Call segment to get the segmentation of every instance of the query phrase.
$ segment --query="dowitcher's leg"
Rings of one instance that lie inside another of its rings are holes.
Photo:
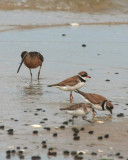
[[[72,103],[73,95],[72,94],[72,90],[70,93],[70,103]]]
[[[83,116],[82,119],[88,121],[90,123],[94,123],[91,121],[86,119],[86,116]]]
[[[40,66],[38,74],[38,81],[39,79],[40,73],[41,67],[42,66]]]
[[[72,126],[74,124],[74,120],[75,116],[72,116]]]
[[[29,67],[31,78],[32,81],[32,73],[30,68]]]

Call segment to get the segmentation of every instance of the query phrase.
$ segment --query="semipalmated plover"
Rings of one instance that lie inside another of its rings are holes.
[[[21,53],[21,57],[22,59],[20,65],[17,71],[17,73],[18,73],[24,61],[25,66],[29,68],[31,77],[32,80],[32,74],[31,69],[34,69],[40,66],[38,74],[38,79],[39,81],[40,71],[42,66],[43,60],[44,62],[44,57],[38,52],[30,52],[24,51]]]
[[[91,103],[92,105],[93,116],[95,116],[95,112],[94,109],[101,110],[101,111],[108,110],[112,115],[112,112],[113,106],[111,102],[107,100],[108,99],[100,95],[93,93],[85,93],[81,91],[77,90],[75,90],[75,92],[80,94],[84,99],[87,103]]]
[[[59,83],[51,85],[48,85],[48,87],[55,87],[60,89],[64,91],[70,91],[70,103],[71,103],[73,98],[72,94],[72,90],[73,91],[80,88],[84,86],[85,83],[87,78],[91,78],[92,77],[88,76],[88,73],[84,71],[80,72],[79,71],[78,75],[76,75],[65,80]]]
[[[92,108],[92,104],[88,103],[84,104],[86,103],[81,103],[79,104],[74,104],[70,106],[65,108],[61,108],[60,110],[65,110],[66,112],[67,113],[73,115],[72,118],[72,124],[74,122],[73,119],[74,118],[76,117],[74,116],[82,116],[83,119],[89,121],[87,122],[92,122],[86,119],[85,118],[84,116],[88,114],[91,110]]]

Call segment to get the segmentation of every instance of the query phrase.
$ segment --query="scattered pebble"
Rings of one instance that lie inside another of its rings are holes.
[[[34,130],[33,133],[34,134],[38,134],[38,131]]]
[[[47,146],[48,145],[44,144],[43,143],[42,148],[47,148]]]
[[[63,126],[60,126],[60,129],[65,129],[65,126],[61,125]]]
[[[80,136],[74,136],[73,140],[74,139],[75,140],[80,140]]]
[[[104,137],[100,136],[99,135],[98,140],[102,140],[103,138]]]
[[[119,74],[117,71],[115,74]]]
[[[1,127],[0,125],[0,129],[3,129],[4,131],[5,127],[3,124]]]
[[[57,137],[57,133],[53,133],[53,137]]]
[[[62,34],[62,36],[66,36],[66,34]]]
[[[40,160],[42,158],[39,156],[32,156],[31,159],[34,160]]]
[[[90,131],[87,133],[92,134],[94,133],[94,131]]]
[[[42,141],[42,144],[46,144],[46,141]]]
[[[82,47],[86,47],[86,44],[82,44]]]
[[[111,80],[107,79],[105,81],[109,82]]]
[[[72,151],[71,154],[73,156],[77,155],[77,152],[76,151]]]
[[[50,127],[44,127],[45,130],[50,131],[51,130]]]
[[[124,114],[123,113],[119,113],[118,115],[117,113],[117,117],[124,117]]]
[[[122,156],[117,157],[120,159],[124,159],[124,157]]]
[[[74,158],[74,160],[82,160],[84,158],[82,156],[76,155]]]
[[[42,119],[45,121],[46,121],[49,119],[47,118]]]
[[[11,129],[7,130],[7,131],[9,135],[13,135],[14,133],[13,134],[14,130],[12,129]]]
[[[63,124],[68,125],[68,122],[66,121],[64,122],[63,123]]]
[[[114,155],[119,156],[120,156],[120,153],[118,152]]]
[[[70,152],[66,150],[66,151],[63,152],[64,155],[69,156],[69,154]]]
[[[96,152],[92,152],[91,155],[96,156],[98,154]]]
[[[105,134],[104,137],[105,138],[109,138],[109,134]]]
[[[75,132],[73,133],[79,133],[79,129],[78,129],[74,127],[71,129]]]

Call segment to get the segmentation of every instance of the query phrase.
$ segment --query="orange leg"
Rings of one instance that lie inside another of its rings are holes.
[[[70,103],[72,103],[73,97],[72,92],[71,90],[70,97]]]
[[[92,109],[93,115],[94,118],[96,114],[95,115],[95,111],[93,107]]]

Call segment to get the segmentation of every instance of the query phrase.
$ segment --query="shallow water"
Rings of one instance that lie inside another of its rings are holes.
[[[128,95],[128,85],[127,81],[128,75],[128,63],[127,59],[128,47],[127,43],[128,39],[128,26],[126,25],[107,26],[103,25],[82,25],[77,27],[69,26],[60,27],[38,28],[32,29],[30,30],[24,29],[2,32],[0,34],[0,46],[1,50],[0,53],[1,57],[0,62],[0,99],[1,103],[0,108],[1,111],[0,116],[0,125],[5,125],[5,130],[0,130],[0,154],[4,160],[5,154],[2,153],[8,150],[8,146],[14,146],[14,148],[18,146],[28,146],[29,150],[26,153],[26,157],[30,158],[33,155],[40,154],[44,159],[43,155],[47,157],[46,150],[42,153],[42,149],[38,147],[42,140],[49,139],[47,133],[41,129],[38,129],[41,133],[37,140],[32,134],[33,128],[29,126],[32,124],[39,124],[45,118],[49,118],[43,125],[43,127],[47,126],[51,127],[53,132],[55,127],[61,126],[63,122],[71,118],[72,117],[59,110],[61,107],[65,107],[69,105],[69,92],[64,92],[55,88],[48,88],[47,85],[59,82],[82,71],[87,71],[92,78],[87,81],[85,86],[80,90],[87,92],[94,92],[103,95],[113,102],[115,108],[113,112],[112,118],[109,119],[107,111],[103,112],[97,111],[99,118],[105,122],[112,121],[121,121],[116,115],[121,112],[127,117],[128,113],[127,107],[128,101],[127,99]],[[32,51],[38,51],[42,53],[44,57],[44,61],[41,72],[41,77],[39,81],[37,81],[37,75],[38,69],[32,70],[33,74],[33,79],[31,83],[29,70],[23,65],[19,73],[16,73],[21,60],[20,55],[23,50]],[[84,102],[80,96],[73,92],[74,98],[73,104],[74,103]],[[80,127],[85,126],[86,122],[79,119],[79,121],[76,120],[75,126]],[[11,138],[7,134],[7,130],[11,128],[15,130],[14,136]],[[57,148],[59,151],[58,159],[63,159],[62,152],[62,148]],[[50,139],[49,146],[54,146],[54,140]],[[76,143],[72,149],[78,148],[80,150],[79,146]],[[41,111],[37,112],[36,108],[42,108],[44,112]],[[91,119],[92,114],[88,114],[88,118]],[[82,47],[82,44],[86,44],[86,47]],[[110,79],[110,82],[106,82],[106,79]],[[16,156],[12,159],[18,159]],[[66,34],[66,36],[62,36],[62,34]],[[38,116],[34,114],[38,112]],[[72,126],[70,123],[69,128]]]

